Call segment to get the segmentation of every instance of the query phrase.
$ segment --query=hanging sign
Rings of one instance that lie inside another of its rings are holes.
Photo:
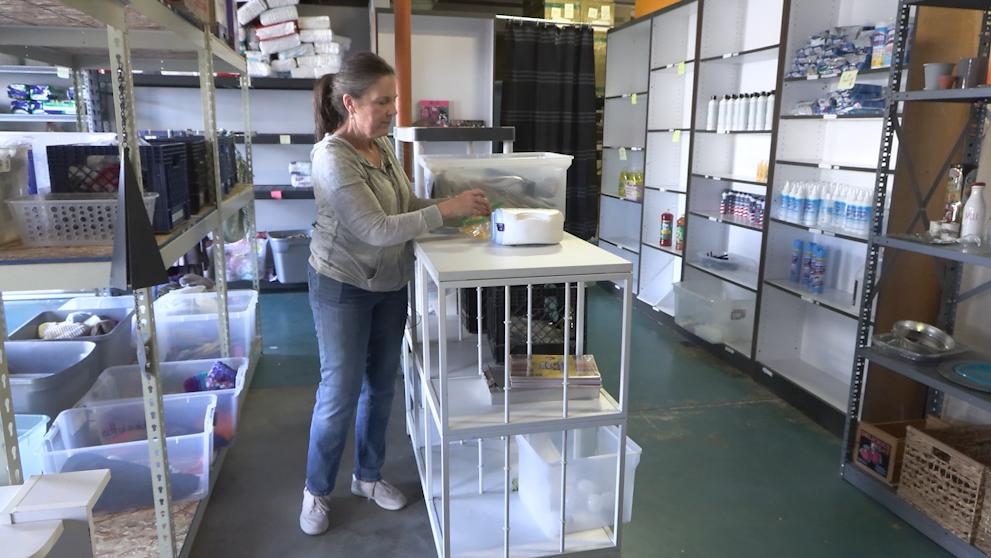
[[[621,146],[618,150],[619,154],[619,157],[621,161],[626,161],[627,159],[627,153],[625,148]]]
[[[838,85],[838,90],[847,90],[852,89],[855,84],[858,74],[858,70],[855,69],[851,70],[844,71],[841,75]]]
[[[637,95],[638,94],[634,93],[630,95],[631,105],[636,105],[637,103]]]
[[[672,142],[676,143],[680,142],[682,130],[674,130],[672,134]]]
[[[677,68],[677,74],[680,76],[684,75],[686,71],[686,63],[683,61],[678,63]]]

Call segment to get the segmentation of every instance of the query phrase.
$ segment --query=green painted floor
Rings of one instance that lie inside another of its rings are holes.
[[[625,529],[624,557],[829,557],[948,556],[941,549],[838,477],[839,441],[756,383],[664,327],[637,313],[632,331],[629,435],[643,448],[642,459],[637,470],[633,520]],[[287,508],[254,547],[241,548],[245,555],[261,556],[282,547],[288,555],[364,555],[376,546],[382,556],[427,556],[431,549],[422,499],[415,498],[408,510],[392,515],[355,504],[350,497],[340,496],[341,515],[323,543],[281,530],[293,530],[301,485],[303,456],[294,456],[306,446],[306,405],[312,404],[312,385],[318,380],[317,351],[306,293],[277,293],[262,296],[264,352],[246,407],[246,425],[256,421],[266,444],[280,444],[279,448],[268,447],[245,431],[225,467],[198,539],[194,556],[206,556],[237,543],[220,535],[235,518],[239,501],[251,502],[237,485],[257,473],[290,480],[285,496],[271,496],[272,505]],[[620,300],[598,289],[590,289],[588,308],[588,349],[595,355],[611,392],[617,393]],[[408,443],[404,447],[400,412],[396,410],[390,436],[391,461],[386,466],[408,494],[416,489]],[[374,537],[422,535],[399,546],[382,540],[370,545],[371,534],[354,525],[360,521],[385,521]],[[250,471],[264,455],[278,455],[288,445],[291,457],[280,457],[262,473]],[[290,420],[296,421],[288,432],[270,427]]]

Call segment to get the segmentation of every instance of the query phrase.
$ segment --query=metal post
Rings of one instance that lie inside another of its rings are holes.
[[[483,365],[482,328],[483,330],[482,305],[482,287],[476,287],[476,317],[477,339],[477,350],[478,368],[479,376],[484,376]]]
[[[77,69],[73,69],[71,76],[73,84],[74,97],[76,112],[76,124],[78,132],[90,132],[89,121],[91,120],[86,101],[85,100],[88,95],[84,82],[83,72]]]
[[[137,352],[138,365],[141,372],[141,377],[152,484],[155,509],[155,516],[160,558],[170,558],[176,556],[175,531],[171,516],[171,474],[168,461],[163,401],[161,391],[159,371],[159,355],[155,324],[152,289],[138,289],[134,294],[136,318],[139,346]]]
[[[511,297],[511,287],[507,285],[504,289],[504,322],[505,326],[504,333],[504,424],[510,424],[510,385],[511,367],[510,360],[511,326]],[[504,444],[504,557],[509,558],[510,554],[510,495],[511,491],[510,478],[510,435],[503,436]]]
[[[171,474],[169,468],[159,370],[159,358],[153,306],[153,297],[150,289],[144,288],[134,292],[137,334],[139,342],[136,353],[141,377],[150,468],[159,556],[163,558],[176,557],[175,531],[171,515]],[[136,172],[136,178],[142,191],[140,152],[137,145],[134,108],[134,94],[128,37],[126,29],[107,26],[112,68],[117,82],[114,88],[115,116],[121,150],[127,149]]]
[[[626,278],[623,282],[623,300],[622,337],[620,371],[620,407],[623,419],[619,425],[618,440],[619,445],[618,452],[616,480],[613,541],[617,549],[621,549],[621,538],[623,513],[625,465],[626,459],[626,415],[628,407],[627,395],[629,380],[629,351],[631,331],[632,297],[632,278]]]
[[[441,462],[441,524],[444,541],[443,548],[443,557],[451,557],[450,500],[450,453],[447,441],[449,427],[448,406],[448,397],[447,342],[446,303],[447,289],[438,283],[438,302],[437,306],[438,318],[438,346],[440,422],[439,426],[441,446],[440,450]]]
[[[532,333],[533,311],[532,305],[533,293],[533,285],[528,283],[527,288],[527,355],[528,361],[532,354]],[[509,303],[507,295],[507,309]]]
[[[215,100],[215,89],[211,33],[208,25],[204,30],[204,48],[198,52],[199,59],[200,86],[204,123],[204,135],[207,140],[207,147],[212,154],[214,182],[218,216],[213,232],[212,257],[219,311],[218,327],[221,344],[221,356],[230,357],[230,345],[225,248],[223,229],[222,207],[224,195],[221,179]]]
[[[569,364],[570,334],[570,308],[571,304],[570,291],[570,283],[565,283],[565,304],[563,324],[564,329],[563,372],[562,377],[563,387],[562,410],[562,419],[568,419],[569,401],[568,397],[570,368]],[[562,431],[560,506],[560,533],[559,550],[563,555],[565,551],[566,534],[566,503],[568,439],[568,430]]]
[[[23,483],[22,473],[10,383],[10,372],[7,360],[4,341],[7,337],[6,325],[2,293],[0,293],[0,486],[16,485]]]
[[[456,295],[456,314],[458,317],[458,340],[463,342],[464,336],[464,327],[461,322],[462,294],[461,289],[455,289]]]
[[[244,116],[244,131],[245,137],[244,144],[246,171],[246,182],[253,189],[253,154],[251,116],[250,107],[250,95],[251,79],[249,74],[245,73],[240,78],[242,105]],[[252,280],[252,289],[259,293],[260,287],[261,273],[265,271],[258,265],[258,243],[256,225],[256,215],[254,203],[249,203],[244,210],[246,240],[253,256],[251,260]],[[259,310],[256,306],[255,317],[255,330],[260,338],[261,330],[261,318]],[[250,340],[253,346],[256,340]]]
[[[585,298],[586,294],[584,281],[577,283],[577,305],[576,316],[577,320],[576,329],[576,347],[575,356],[585,355]]]

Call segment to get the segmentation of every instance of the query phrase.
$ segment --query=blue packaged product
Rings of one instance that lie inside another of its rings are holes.
[[[13,100],[10,105],[11,113],[18,114],[33,114],[42,110],[42,105],[39,101],[25,100]]]
[[[804,243],[801,239],[796,239],[793,241],[789,277],[790,282],[798,283],[801,278],[801,273]]]
[[[819,244],[813,244],[812,251],[812,260],[810,268],[810,290],[815,294],[821,294],[824,292],[827,261],[827,248]]]
[[[30,100],[30,93],[29,86],[24,84],[11,84],[7,86],[7,95],[10,100]]]
[[[811,288],[812,272],[813,253],[816,246],[816,243],[809,242],[803,253],[802,260],[801,277],[800,282],[802,286],[808,289]]]

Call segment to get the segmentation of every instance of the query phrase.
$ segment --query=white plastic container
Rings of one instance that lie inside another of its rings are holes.
[[[732,290],[719,280],[702,277],[674,284],[675,302],[675,322],[680,326],[710,343],[739,343],[748,344],[752,336],[752,326],[754,317],[755,297],[753,293],[739,293]]]
[[[44,438],[50,417],[42,415],[29,415],[15,414],[15,420],[23,479],[27,479],[32,475],[41,474],[43,469],[42,464],[43,460]]]
[[[118,211],[117,194],[45,194],[11,199],[6,202],[14,218],[23,244],[29,246],[71,246],[112,244]],[[146,193],[142,199],[150,221],[153,217],[155,204],[158,197],[158,193]]]
[[[159,375],[161,383],[161,391],[165,399],[188,397],[191,394],[184,391],[184,383],[186,379],[204,372],[208,372],[213,364],[218,360],[237,371],[235,388],[203,392],[217,396],[216,420],[214,426],[214,448],[219,449],[232,443],[236,434],[239,403],[243,392],[249,360],[242,358],[230,358],[175,362],[162,362],[159,366]],[[141,376],[137,365],[108,368],[101,373],[92,387],[80,400],[76,407],[97,405],[118,400],[137,398],[142,396]]]
[[[158,337],[160,360],[165,361],[175,361],[212,359],[221,358],[217,293],[207,292],[192,294],[170,293],[155,301],[155,318]],[[231,345],[231,357],[248,358],[256,335],[255,315],[258,293],[252,290],[233,290],[228,292],[228,314]]]
[[[619,443],[619,431],[616,426],[568,431],[568,450],[566,490],[566,533],[611,526],[614,519],[615,493]],[[522,435],[516,437],[519,454],[519,495],[532,519],[549,538],[560,537],[561,443],[563,438],[559,432]],[[642,450],[632,439],[627,437],[623,507],[623,522],[631,521],[636,470]]]
[[[22,413],[55,416],[64,410],[73,407],[92,385],[100,371],[94,355],[95,343],[82,341],[67,341],[55,343],[43,341],[10,341],[5,344],[11,377],[10,381],[14,408]]]
[[[67,301],[58,310],[70,310],[72,311],[84,309],[106,309],[119,308],[134,309],[134,297],[130,295],[123,295],[121,296],[95,296],[77,297]]]
[[[425,180],[432,198],[443,197],[453,195],[472,188],[483,188],[492,202],[503,207],[534,208],[554,208],[566,213],[566,198],[567,172],[572,163],[573,156],[553,153],[513,153],[509,154],[475,155],[421,155],[419,161],[426,169]]]
[[[112,472],[110,482],[96,506],[95,510],[104,511],[151,507],[153,501],[144,409],[141,398],[67,410],[60,413],[45,436],[43,468],[46,474],[107,468]],[[217,397],[211,394],[194,394],[182,397],[164,399],[164,417],[173,502],[201,499],[207,494],[213,450],[213,426]]]

